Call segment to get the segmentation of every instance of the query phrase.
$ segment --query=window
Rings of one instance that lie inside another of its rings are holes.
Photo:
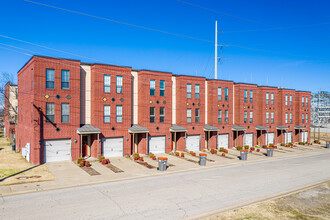
[[[46,123],[53,123],[54,121],[54,114],[55,112],[54,107],[54,103],[46,103],[46,119],[47,117]]]
[[[269,112],[266,112],[266,122],[268,125],[269,121]]]
[[[250,111],[250,123],[253,123],[253,111]]]
[[[271,104],[274,104],[274,93],[271,93]]]
[[[55,70],[53,69],[46,69],[46,89],[54,89],[54,84]]]
[[[228,88],[225,88],[225,101],[228,101]]]
[[[271,123],[274,124],[274,112],[271,112]]]
[[[229,119],[228,110],[225,110],[225,123],[228,123]]]
[[[191,84],[187,84],[187,98],[189,98],[190,100],[191,96]]]
[[[111,81],[111,76],[109,75],[104,75],[104,93],[110,93],[110,87],[111,89],[110,85]]]
[[[253,92],[254,91],[250,90],[250,103],[254,102],[253,101]]]
[[[116,93],[122,93],[123,91],[123,77],[121,76],[116,76]]]
[[[269,104],[269,93],[266,93],[266,104]]]
[[[195,99],[199,99],[200,92],[200,88],[199,84],[196,84],[195,87]]]
[[[304,123],[305,122],[304,117],[304,113],[302,113],[302,123]]]
[[[285,122],[287,125],[288,121],[288,113],[285,113]]]
[[[247,111],[244,111],[244,123],[247,123]]]
[[[117,105],[116,108],[116,122],[118,123],[122,123],[122,105]]]
[[[150,107],[150,123],[155,123],[155,107]]]
[[[18,88],[15,88],[15,96],[17,100],[18,98]],[[17,112],[17,111],[16,110],[16,112]]]
[[[292,95],[290,95],[290,106],[292,106]]]
[[[187,123],[191,123],[191,109],[187,109]]]
[[[218,110],[218,123],[222,123],[222,110]]]
[[[244,101],[246,104],[247,100],[247,90],[244,90]]]
[[[155,80],[150,80],[150,96],[155,96]]]
[[[304,107],[304,97],[302,97],[302,107]]]
[[[160,107],[160,123],[164,123],[165,121],[165,107]]]
[[[160,83],[160,96],[165,96],[165,81],[161,80]]]
[[[308,123],[308,113],[306,113],[306,123]]]
[[[220,87],[218,87],[218,101],[221,101],[222,99],[222,88]]]
[[[110,113],[111,109],[110,111],[110,105],[104,105],[104,123],[110,123]]]
[[[69,70],[61,70],[61,89],[69,89]]]
[[[288,103],[288,95],[285,95],[285,104],[287,107]],[[291,99],[291,96],[290,97]]]
[[[308,97],[305,97],[306,108],[307,106],[308,108]]]
[[[195,123],[199,123],[200,121],[200,109],[195,109]]]
[[[292,123],[292,113],[290,113],[290,123]]]
[[[70,110],[69,109],[69,103],[62,103],[61,106],[61,122],[64,123],[68,123],[69,121],[69,114]]]

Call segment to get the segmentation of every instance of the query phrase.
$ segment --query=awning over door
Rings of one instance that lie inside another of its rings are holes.
[[[187,132],[187,129],[183,127],[176,124],[172,124],[172,126],[170,128],[170,132]]]
[[[279,125],[277,125],[276,128],[278,130],[288,130],[289,128],[285,126]]]
[[[233,125],[232,128],[233,131],[245,131],[246,129],[246,128],[241,126],[235,125]]]
[[[306,128],[304,127],[299,125],[295,125],[294,128],[300,130],[302,130]]]
[[[269,128],[265,126],[257,125],[256,128],[256,130],[269,130]]]
[[[89,124],[84,124],[86,125],[81,126],[83,127],[77,128],[77,133],[80,134],[97,134],[101,133],[101,130],[100,129]]]
[[[206,124],[204,127],[204,131],[219,131],[219,128]]]
[[[138,133],[149,133],[149,130],[148,129],[137,124],[133,124],[133,126],[128,129],[129,133],[133,133],[131,134]]]

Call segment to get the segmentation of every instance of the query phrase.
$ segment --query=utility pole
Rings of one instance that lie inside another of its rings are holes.
[[[215,55],[214,59],[216,60],[214,60],[215,64],[214,62],[215,67],[214,78],[217,79],[217,59],[218,61],[217,52],[217,46],[218,48],[217,41],[217,32],[218,34],[217,27],[217,19],[215,22]]]

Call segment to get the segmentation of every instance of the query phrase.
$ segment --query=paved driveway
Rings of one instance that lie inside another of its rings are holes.
[[[237,165],[228,167],[222,167],[169,175],[159,176],[133,180],[58,190],[0,198],[0,219],[81,219],[179,219],[197,215],[274,194],[330,178],[330,152],[317,155],[308,155],[295,158],[289,158]]]

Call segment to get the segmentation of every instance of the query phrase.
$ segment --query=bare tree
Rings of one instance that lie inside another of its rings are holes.
[[[17,115],[17,111],[16,110],[10,101],[9,96],[9,92],[7,95],[5,91],[5,86],[7,83],[14,84],[15,80],[15,78],[13,74],[6,72],[2,72],[0,75],[0,111],[4,111],[4,115],[9,115],[7,116],[11,117],[9,112],[12,111]],[[7,109],[6,106],[5,106],[7,103]]]

